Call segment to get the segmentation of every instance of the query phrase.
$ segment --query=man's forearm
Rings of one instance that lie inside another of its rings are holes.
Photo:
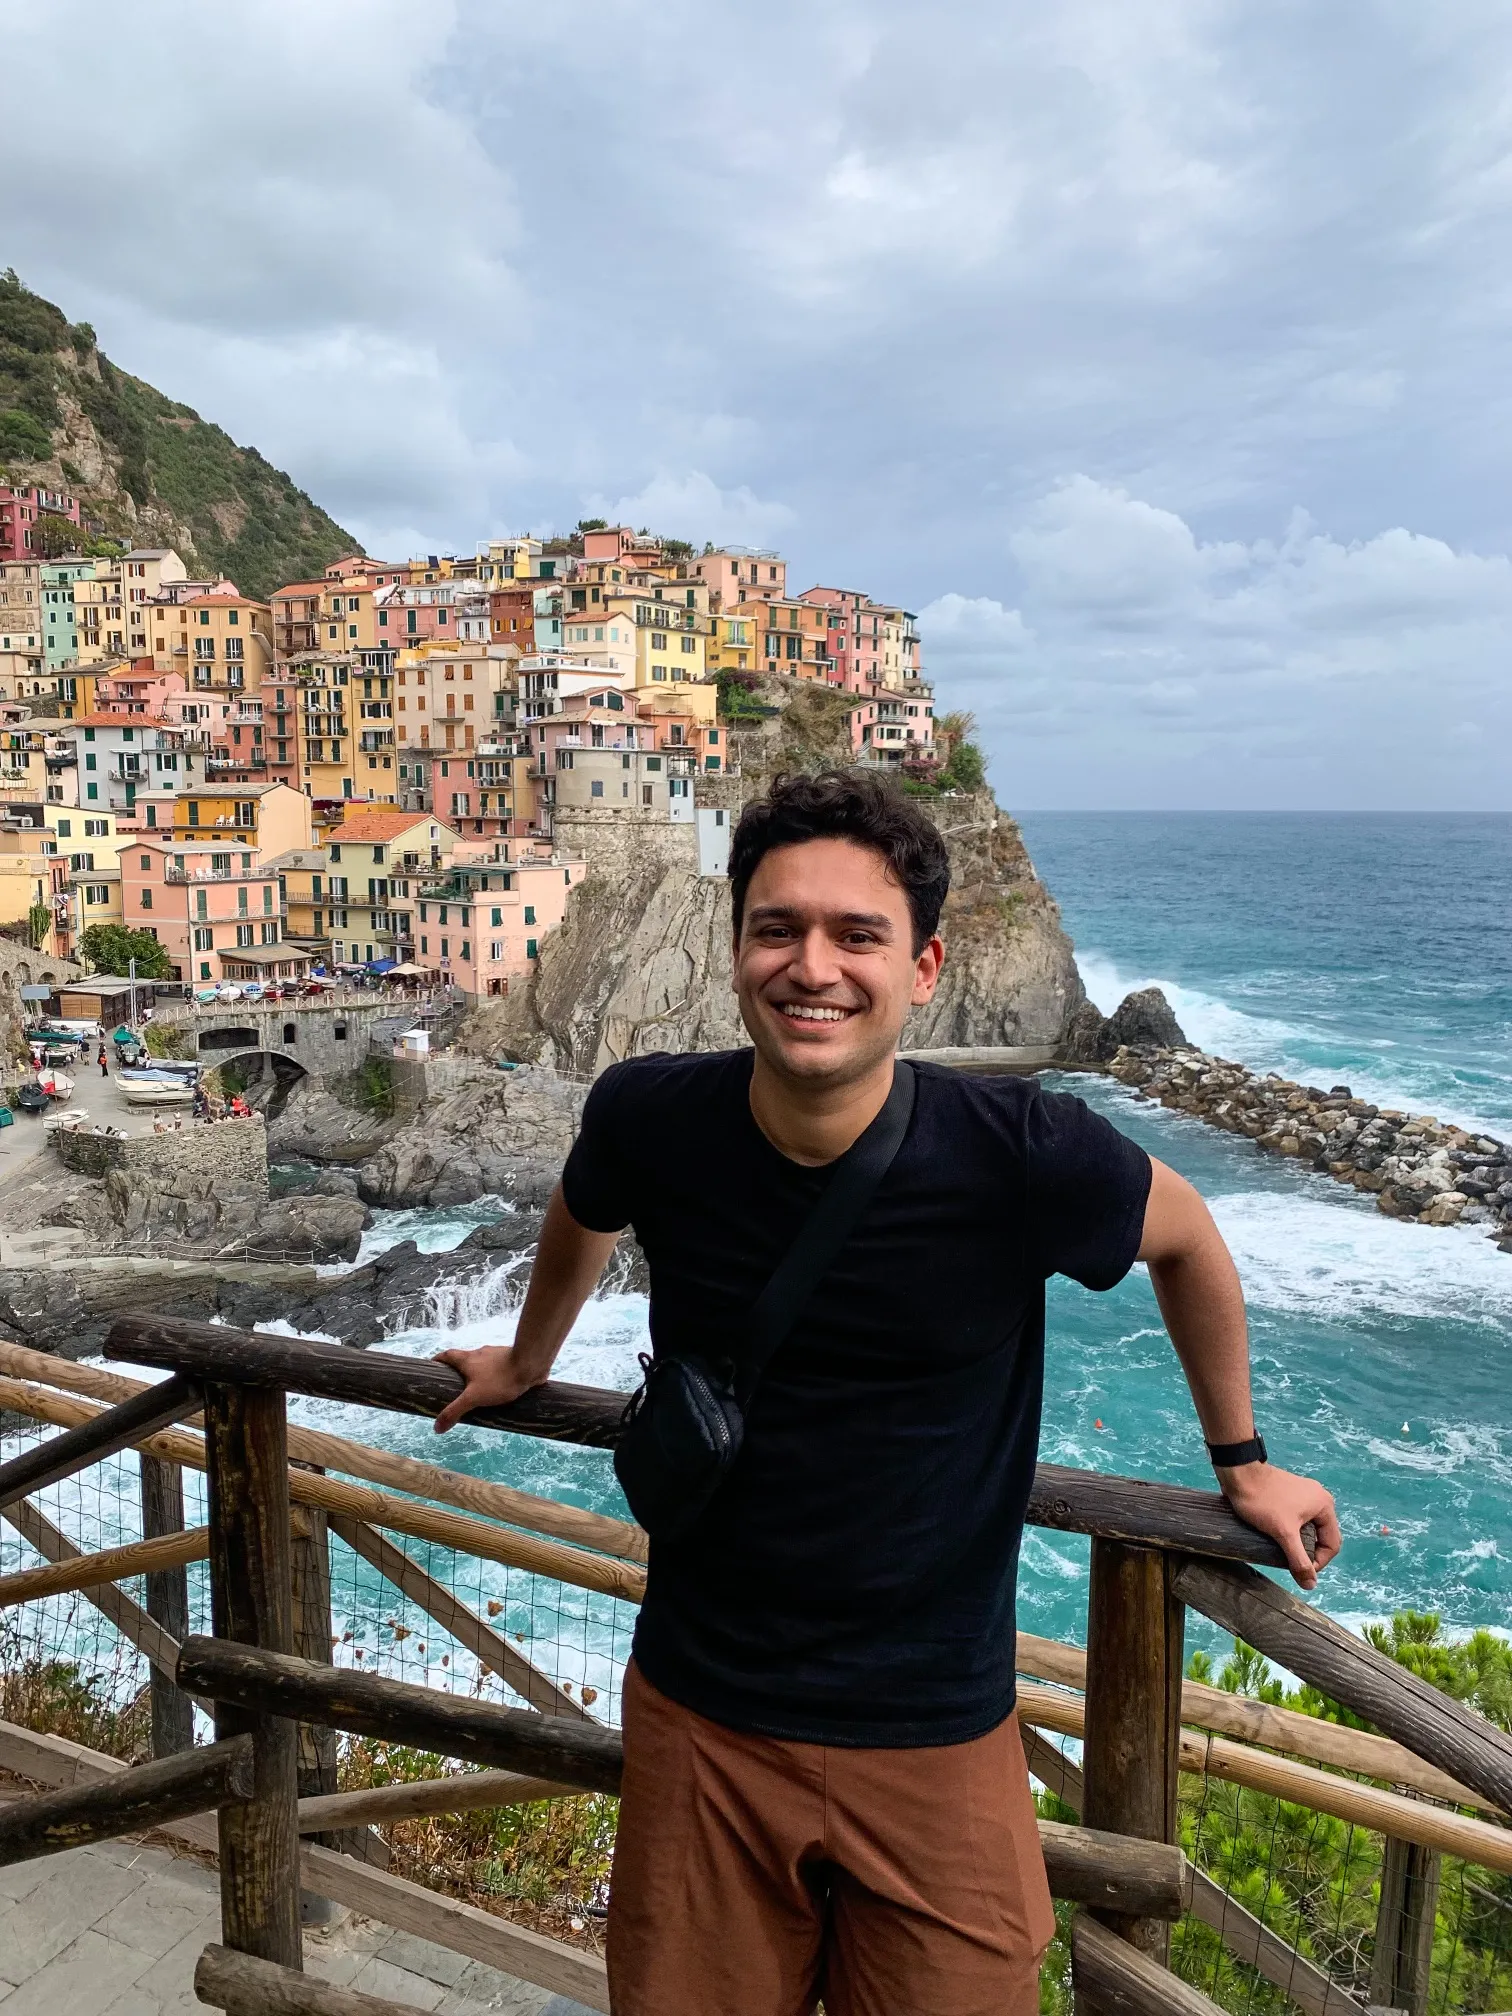
[[[601,1274],[619,1235],[592,1232],[571,1218],[559,1185],[553,1194],[542,1227],[526,1299],[518,1321],[514,1344],[439,1353],[438,1362],[453,1366],[463,1377],[463,1390],[436,1416],[436,1432],[445,1432],[477,1407],[508,1404],[549,1377],[555,1358]]]
[[[542,1227],[525,1302],[516,1329],[514,1348],[517,1364],[534,1379],[544,1380],[587,1299],[592,1294],[619,1235],[589,1233],[571,1218],[559,1187],[553,1192]]]
[[[1188,1381],[1206,1441],[1217,1444],[1247,1440],[1254,1432],[1247,1325],[1240,1281],[1232,1259],[1215,1230],[1213,1238],[1185,1252],[1149,1262],[1150,1279],[1167,1328]]]

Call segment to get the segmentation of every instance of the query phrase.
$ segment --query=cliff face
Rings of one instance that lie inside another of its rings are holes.
[[[558,820],[563,845],[587,857],[591,872],[571,897],[563,926],[544,941],[534,975],[502,1002],[487,1004],[472,1016],[461,1041],[481,1054],[498,1052],[590,1075],[627,1056],[730,1048],[746,1041],[731,988],[731,908],[726,879],[698,876],[694,829],[600,815]],[[936,1000],[910,1018],[905,1046],[1060,1044],[1085,996],[1057,907],[1036,875],[1016,825],[984,792],[938,799],[929,805],[951,849],[952,887],[941,926],[948,956]],[[835,729],[845,710],[837,695],[806,687],[772,694],[788,701],[781,718],[731,737],[741,774],[723,785],[732,813],[779,768],[812,768],[847,758]]]
[[[114,366],[99,348],[89,324],[72,325],[58,308],[27,290],[12,272],[0,275],[0,469],[7,479],[78,494],[90,528],[133,543],[173,546],[192,574],[228,574],[246,594],[263,599],[285,582],[314,575],[358,543],[255,449],[239,447],[222,429]]]

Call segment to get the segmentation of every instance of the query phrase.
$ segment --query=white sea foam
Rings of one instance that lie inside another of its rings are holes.
[[[1325,1319],[1363,1314],[1512,1326],[1512,1263],[1474,1228],[1435,1228],[1388,1218],[1341,1188],[1336,1197],[1290,1190],[1245,1191],[1212,1199],[1213,1212],[1238,1265],[1248,1301],[1274,1312]]]

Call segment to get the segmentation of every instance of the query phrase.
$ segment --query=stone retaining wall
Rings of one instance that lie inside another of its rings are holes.
[[[63,1166],[82,1174],[101,1178],[115,1169],[152,1175],[165,1181],[177,1177],[205,1178],[263,1196],[268,1194],[267,1133],[261,1115],[249,1118],[208,1123],[186,1121],[181,1130],[126,1138],[76,1130],[60,1129],[54,1139]]]

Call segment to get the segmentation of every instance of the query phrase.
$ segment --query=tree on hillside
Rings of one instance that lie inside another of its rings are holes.
[[[50,560],[65,554],[83,552],[87,535],[68,519],[56,513],[47,512],[40,515],[32,531],[32,551],[35,557],[42,560]]]
[[[127,976],[131,959],[136,959],[137,978],[165,980],[171,978],[171,965],[166,948],[147,930],[133,930],[117,924],[97,924],[89,927],[80,935],[80,951],[92,969],[114,976]]]

